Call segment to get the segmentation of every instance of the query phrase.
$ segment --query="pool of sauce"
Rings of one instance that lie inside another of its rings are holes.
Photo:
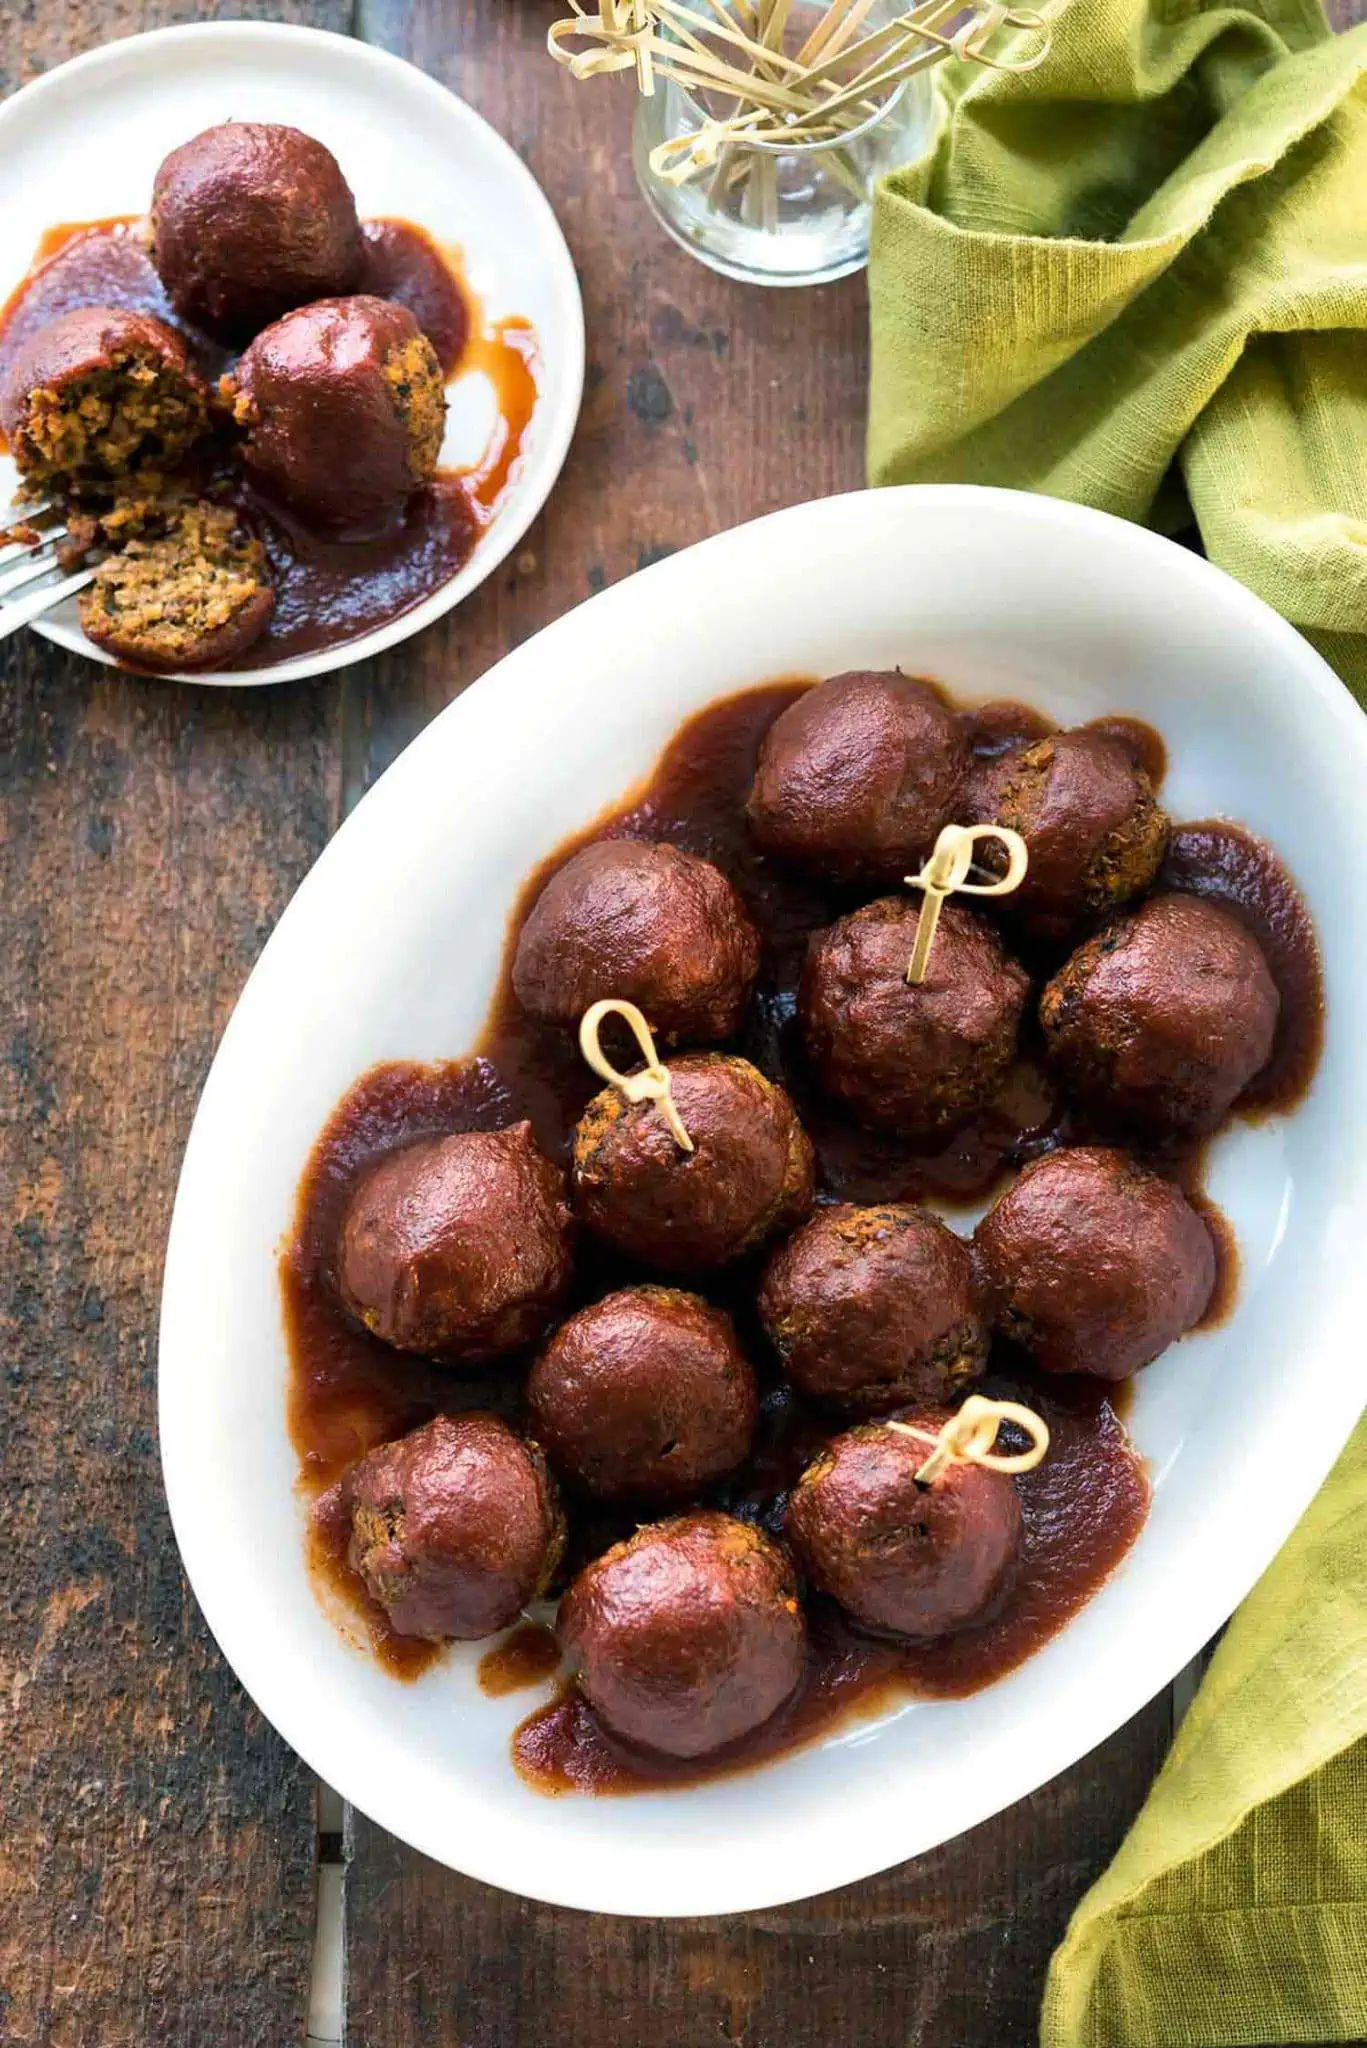
[[[431,340],[447,379],[482,374],[494,393],[495,419],[486,446],[470,468],[442,473],[413,495],[393,531],[380,538],[346,542],[320,536],[258,490],[249,475],[228,459],[229,443],[210,456],[196,482],[214,497],[230,497],[266,547],[278,597],[268,632],[230,666],[248,670],[344,644],[411,610],[449,581],[467,561],[516,470],[538,395],[539,355],[535,331],[519,316],[491,322],[460,272],[458,261],[415,224],[394,218],[363,223],[367,267],[357,290],[397,300],[411,310]],[[232,362],[230,353],[174,312],[147,250],[140,218],[119,218],[56,225],[44,234],[28,273],[0,312],[0,383],[17,348],[50,319],[81,306],[100,305],[151,313],[183,334],[199,369],[211,386]]]
[[[511,987],[511,963],[522,921],[551,873],[586,841],[603,836],[664,837],[718,862],[736,882],[762,935],[762,968],[740,1050],[792,1090],[816,1145],[821,1199],[980,1201],[1025,1160],[1090,1134],[1059,1103],[1030,1041],[991,1109],[934,1156],[859,1131],[809,1086],[794,1028],[796,977],[807,932],[860,900],[770,863],[749,842],[742,809],[767,726],[808,684],[793,679],[718,702],[682,727],[647,780],[532,873],[519,895],[487,1024],[474,1053],[452,1063],[383,1065],[364,1075],[336,1108],[309,1158],[280,1272],[290,1360],[289,1425],[311,1511],[310,1561],[328,1597],[362,1620],[376,1655],[396,1676],[414,1677],[442,1654],[439,1647],[397,1637],[348,1564],[344,1472],[362,1453],[442,1412],[490,1406],[518,1422],[525,1358],[472,1378],[396,1353],[350,1322],[337,1303],[334,1252],[343,1209],[361,1173],[388,1151],[421,1137],[530,1119],[544,1149],[563,1162],[574,1124],[598,1085],[567,1035],[525,1015]],[[876,1713],[898,1699],[965,1695],[1001,1677],[1057,1632],[1107,1577],[1138,1535],[1148,1509],[1148,1480],[1122,1426],[1129,1388],[1037,1374],[1021,1352],[995,1345],[986,1390],[1027,1401],[1046,1415],[1054,1440],[1045,1464],[1019,1480],[1025,1527],[1020,1575],[1004,1607],[980,1627],[920,1648],[871,1640],[852,1629],[829,1602],[812,1603],[812,1651],[803,1687],[777,1718],[733,1749],[686,1766],[631,1754],[610,1736],[572,1687],[532,1714],[514,1738],[517,1767],[542,1790],[625,1790],[739,1769],[820,1735],[848,1715]],[[1176,832],[1164,884],[1221,895],[1262,937],[1283,998],[1284,1035],[1249,1103],[1288,1109],[1313,1076],[1322,1010],[1317,947],[1305,908],[1275,855],[1233,825],[1183,826]],[[788,1490],[834,1425],[769,1368],[753,1305],[758,1273],[752,1262],[697,1284],[731,1312],[762,1377],[761,1425],[746,1465],[698,1498],[781,1532]],[[1179,1177],[1206,1214],[1218,1251],[1219,1279],[1206,1324],[1228,1314],[1237,1285],[1237,1252],[1227,1225],[1201,1190],[1201,1148],[1154,1148],[1155,1163]],[[554,1670],[553,1639],[543,1630],[494,1646],[480,1665],[485,1689],[500,1694],[543,1681]],[[974,749],[984,759],[1051,729],[1030,707],[996,702],[965,715]],[[561,1583],[635,1525],[632,1518],[574,1502]],[[586,1242],[577,1261],[577,1301],[642,1278],[640,1271]],[[1159,779],[1164,755],[1159,736],[1133,720],[1103,721]],[[1059,954],[1031,958],[1035,975],[1052,972]]]

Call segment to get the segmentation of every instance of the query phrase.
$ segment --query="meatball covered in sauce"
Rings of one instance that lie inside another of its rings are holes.
[[[790,1566],[781,1549],[756,1528],[722,1513],[698,1512],[644,1527],[581,1572],[561,1604],[556,1633],[576,1672],[579,1688],[608,1728],[632,1744],[677,1758],[700,1757],[750,1733],[770,1718],[796,1690],[805,1667],[806,1629]]]
[[[83,492],[124,482],[141,470],[170,468],[208,428],[207,393],[180,336],[164,322],[148,314],[117,308],[79,307],[46,322],[17,347],[0,389],[0,423],[21,477],[31,486]]]
[[[1165,894],[1152,897],[1132,914],[1121,914],[1078,949],[1044,990],[1039,1010],[1050,1058],[1070,1091],[1101,1114],[1163,1130],[1203,1134],[1216,1127],[1271,1057],[1280,1008],[1280,995],[1258,941],[1234,913],[1193,895]]]
[[[659,1039],[713,1042],[738,1031],[759,961],[759,938],[732,883],[711,863],[666,843],[603,839],[580,849],[551,878],[532,907],[519,936],[512,972],[514,989],[525,1010],[545,1021],[574,1027],[593,1002],[613,996],[637,1004]]]
[[[526,1393],[537,1433],[558,1469],[600,1499],[648,1502],[677,1501],[735,1468],[748,1452],[757,1417],[756,1381],[727,1315],[691,1293],[647,1285],[620,1291],[578,1312],[562,1325],[531,1370]]]
[[[654,1102],[630,1103],[613,1087],[593,1098],[574,1133],[570,1184],[575,1212],[600,1239],[629,1256],[666,1272],[699,1272],[726,1264],[800,1221],[812,1206],[814,1181],[814,1152],[788,1095],[746,1060],[721,1054],[691,1054],[669,1061],[673,1100],[694,1150],[683,1150]]]
[[[947,1464],[929,1484],[917,1479],[933,1444],[878,1423],[862,1425],[836,1438],[803,1474],[789,1501],[786,1532],[813,1584],[836,1600],[856,1622],[875,1632],[922,1640],[949,1634],[985,1617],[1008,1592],[1018,1565],[1022,1513],[1012,1477],[974,1464]],[[949,1416],[945,1410],[913,1413],[904,1419],[932,1441]]]
[[[1118,737],[1084,728],[1052,735],[1000,759],[978,780],[972,807],[975,817],[1013,829],[1024,838],[1030,862],[1024,880],[1009,901],[1008,911],[1042,937],[1064,936],[1080,921],[1113,909],[1151,886],[1166,849],[1170,822],[1156,800],[1150,780]],[[991,868],[1000,855],[989,841],[979,856]]]
[[[178,313],[224,341],[239,344],[294,307],[353,289],[361,276],[364,248],[353,196],[334,157],[320,142],[287,125],[230,121],[203,131],[165,157],[154,180],[151,216],[154,262]]]
[[[548,1585],[563,1548],[564,1525],[554,1485],[538,1447],[517,1437],[499,1418],[483,1412],[441,1417],[363,1457],[344,1481],[351,1519],[349,1560],[400,1635],[436,1640],[481,1638],[508,1626]]]
[[[985,1308],[1002,1334],[1021,1344],[1046,1371],[1124,1380],[1200,1321],[1212,1297],[1217,1271],[1215,1246],[1205,1223],[1180,1189],[1117,1149],[1080,1147],[1055,1151],[1027,1167],[976,1228],[974,1259]]]
[[[798,1011],[806,1051],[820,1084],[866,1124],[923,1140],[951,1131],[988,1103],[1014,1056],[1029,980],[984,919],[952,903],[943,909],[924,981],[913,986],[905,980],[920,913],[920,902],[891,897],[878,900],[810,936],[799,988]]]
[[[486,1362],[539,1339],[563,1300],[571,1277],[569,1218],[561,1172],[539,1151],[527,1122],[498,1131],[464,1133],[408,1145],[386,1157],[360,1180],[343,1217],[337,1272],[344,1305],[374,1334],[395,1347],[458,1363]]]
[[[787,1374],[806,1394],[860,1413],[875,1414],[910,1404],[939,1405],[968,1388],[982,1372],[988,1349],[987,1331],[975,1305],[971,1257],[967,1247],[940,1219],[915,1206],[896,1204],[862,1207],[842,1204],[821,1209],[771,1258],[758,1299],[763,1326]]]
[[[897,672],[856,671],[833,677],[807,691],[774,721],[762,744],[747,812],[752,835],[763,849],[828,877],[886,883],[903,877],[929,851],[941,827],[951,820],[969,765],[969,747],[962,724],[927,682]]]
[[[364,295],[318,301],[291,312],[257,335],[221,388],[245,434],[243,459],[262,484],[305,520],[331,533],[359,536],[378,533],[397,522],[411,493],[435,473],[444,430],[446,397],[435,351],[408,308]]]

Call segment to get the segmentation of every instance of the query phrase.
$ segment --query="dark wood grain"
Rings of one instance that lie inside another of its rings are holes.
[[[575,2048],[713,2048],[717,2042],[764,2048],[1025,2048],[1036,2041],[1044,1967],[1078,1897],[1108,1860],[1147,1789],[1170,1734],[1167,1701],[1158,1701],[1093,1754],[1033,1797],[936,1852],[875,1879],[795,1906],[718,1920],[634,1921],[550,1909],[461,1879],[411,1852],[358,1817],[348,1881],[349,2048]]]
[[[280,2048],[302,2038],[313,1927],[314,1783],[246,1701],[208,1637],[181,1574],[162,1494],[155,1435],[155,1327],[162,1255],[181,1150],[212,1049],[241,983],[285,901],[335,825],[339,809],[338,687],[219,694],[112,677],[25,634],[0,648],[0,1187],[6,1243],[0,1273],[3,1374],[0,1385],[0,2041],[30,2048]],[[187,17],[185,7],[70,4],[0,10],[0,73],[6,88],[107,37]],[[347,8],[325,4],[263,11],[345,27]]]

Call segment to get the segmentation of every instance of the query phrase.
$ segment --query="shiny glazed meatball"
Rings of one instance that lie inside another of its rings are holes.
[[[1153,897],[1132,914],[1119,916],[1077,950],[1044,990],[1039,1010],[1051,1059],[1069,1090],[1099,1112],[1160,1129],[1199,1133],[1214,1130],[1271,1056],[1280,1006],[1279,994],[1259,944],[1235,914],[1194,896],[1171,894]]]
[[[207,394],[179,334],[154,316],[120,309],[83,307],[58,316],[35,331],[16,351],[0,391],[0,422],[21,477],[32,486],[81,491],[120,482],[142,468],[172,466],[207,429]]]
[[[240,344],[293,307],[354,289],[362,270],[363,248],[354,199],[335,159],[322,144],[290,126],[233,121],[205,130],[167,156],[154,180],[151,219],[154,262],[177,311],[223,341]]]
[[[748,806],[750,829],[761,848],[824,875],[851,880],[894,881],[919,864],[942,826],[951,820],[969,765],[969,747],[961,723],[926,682],[899,673],[857,671],[830,678],[805,693],[773,722],[763,742]]]
[[[941,917],[925,980],[915,987],[905,981],[920,912],[919,901],[884,897],[810,936],[799,989],[798,1012],[807,1053],[821,1085],[868,1125],[923,1139],[947,1133],[987,1103],[1013,1058],[1029,981],[983,918],[950,903]]]
[[[672,1289],[648,1286],[622,1290],[578,1312],[562,1325],[532,1369],[526,1393],[537,1433],[557,1467],[600,1499],[654,1502],[678,1500],[734,1468],[747,1454],[758,1414],[754,1374],[739,1346],[729,1317],[697,1296]]]
[[[304,519],[325,530],[361,537],[396,523],[413,491],[434,475],[444,430],[445,398],[440,368],[431,344],[408,309],[375,297],[319,300],[286,315],[257,336],[221,387],[238,424],[247,430],[242,457],[259,480]]]
[[[579,1688],[611,1731],[642,1748],[682,1758],[698,1757],[736,1740],[763,1724],[792,1694],[803,1676],[807,1630],[784,1553],[755,1527],[719,1513],[704,1512],[649,1525],[590,1565],[574,1582],[560,1608],[557,1630],[562,1649],[576,1668]]]
[[[560,1172],[536,1147],[529,1123],[523,1122],[500,1131],[467,1133],[408,1145],[386,1157],[359,1182],[344,1216],[339,1247],[339,1283],[344,1304],[374,1334],[394,1346],[456,1363],[483,1363],[539,1339],[562,1301],[570,1281],[569,1215]]]
[[[563,1547],[564,1526],[554,1486],[538,1447],[522,1440],[493,1414],[443,1416],[362,1458],[344,1482],[353,1525],[348,1558],[399,1634],[432,1640],[481,1638],[507,1626],[548,1584]]]
[[[821,1209],[772,1256],[762,1286],[758,1303],[764,1327],[789,1377],[807,1394],[860,1413],[877,1414],[912,1403],[938,1405],[971,1386],[985,1365],[989,1338],[974,1301],[971,1257],[965,1244],[936,1217],[914,1206],[889,1204],[872,1207],[841,1205]]]
[[[1198,1322],[1209,1304],[1216,1278],[1216,1253],[1208,1228],[1180,1190],[1117,1149],[1081,1147],[1055,1151],[1027,1167],[976,1228],[973,1255],[985,1308],[1001,1333],[1025,1347],[1044,1370],[1120,1380],[1130,1376]]]
[[[979,780],[971,808],[976,818],[1010,827],[1024,837],[1030,861],[1026,876],[1006,907],[1042,937],[1063,936],[1081,920],[1111,910],[1151,886],[1167,845],[1169,820],[1156,801],[1150,781],[1117,738],[1085,728],[1056,734],[1002,758]],[[1000,854],[989,842],[979,851],[983,865],[991,867]]]
[[[919,1640],[945,1635],[983,1618],[1009,1589],[1017,1568],[1021,1528],[1020,1502],[1011,1476],[970,1464],[946,1466],[928,1485],[916,1480],[932,1446],[877,1424],[864,1424],[835,1439],[806,1471],[789,1499],[786,1532],[813,1584],[834,1598],[856,1621],[875,1631]],[[932,1438],[948,1418],[948,1410],[932,1410],[905,1418]]]
[[[575,1027],[590,1004],[610,996],[636,1003],[659,1039],[709,1042],[732,1036],[739,1028],[759,959],[759,939],[733,886],[714,865],[669,844],[605,839],[584,847],[551,877],[522,926],[513,967],[513,985],[523,1008],[542,1020]]]
[[[812,1206],[814,1175],[813,1150],[787,1094],[744,1059],[718,1054],[693,1054],[670,1060],[673,1099],[695,1149],[682,1151],[655,1103],[630,1104],[616,1088],[607,1089],[591,1101],[574,1134],[570,1185],[575,1212],[599,1238],[631,1257],[667,1272],[703,1271],[726,1264],[801,1220]]]

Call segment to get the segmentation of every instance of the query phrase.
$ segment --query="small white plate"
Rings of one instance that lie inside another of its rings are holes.
[[[588,601],[510,655],[431,724],[365,798],[305,880],[260,959],[222,1039],[187,1148],[168,1250],[161,1330],[160,1419],[167,1492],[185,1564],[211,1628],[261,1710],[329,1783],[398,1836],[469,1875],[560,1904],[618,1913],[695,1914],[761,1908],[857,1879],[930,1848],[1029,1792],[1117,1729],[1206,1643],[1284,1541],[1363,1405],[1367,1298],[1367,892],[1351,883],[1367,855],[1367,722],[1336,678],[1288,624],[1205,561],[1127,523],[1045,498],[959,487],[864,493],[800,506],[700,544]],[[334,1629],[310,1587],[284,1405],[286,1362],[275,1261],[308,1152],[337,1099],[373,1061],[458,1055],[478,1037],[520,882],[557,843],[639,782],[681,720],[715,699],[773,677],[895,664],[940,678],[966,701],[1021,695],[1067,724],[1117,710],[1150,719],[1169,743],[1167,801],[1178,816],[1232,815],[1277,846],[1307,897],[1323,944],[1328,1013],[1322,1066],[1294,1115],[1228,1130],[1213,1147],[1211,1188],[1240,1240],[1241,1286],[1232,1318],[1173,1347],[1137,1379],[1131,1426],[1156,1481],[1151,1518],[1124,1566],[1063,1632],[1008,1678],[966,1700],[910,1704],[749,1773],[690,1789],[617,1798],[539,1797],[514,1775],[507,1739],[538,1695],[485,1699],[475,1683],[479,1646],[461,1646],[413,1685],[400,1685]]]
[[[514,548],[549,495],[568,450],[582,395],[584,344],[582,305],[572,259],[547,200],[515,152],[461,100],[406,61],[347,37],[287,25],[238,22],[168,28],[105,45],[31,83],[0,107],[0,183],[5,210],[0,302],[19,282],[45,229],[62,222],[145,212],[157,166],[169,151],[206,127],[231,118],[289,123],[318,138],[334,151],[363,216],[406,217],[463,254],[469,281],[491,319],[523,314],[539,337],[541,388],[518,468],[491,523],[460,572],[408,613],[346,644],[260,669],[190,674],[180,680],[238,687],[297,680],[367,658],[423,629],[474,590]],[[485,379],[469,375],[453,384],[444,462],[461,467],[478,460],[493,413]],[[79,629],[74,599],[36,623],[36,631],[68,649],[113,666]],[[15,482],[12,462],[0,457],[0,504],[8,502]]]

